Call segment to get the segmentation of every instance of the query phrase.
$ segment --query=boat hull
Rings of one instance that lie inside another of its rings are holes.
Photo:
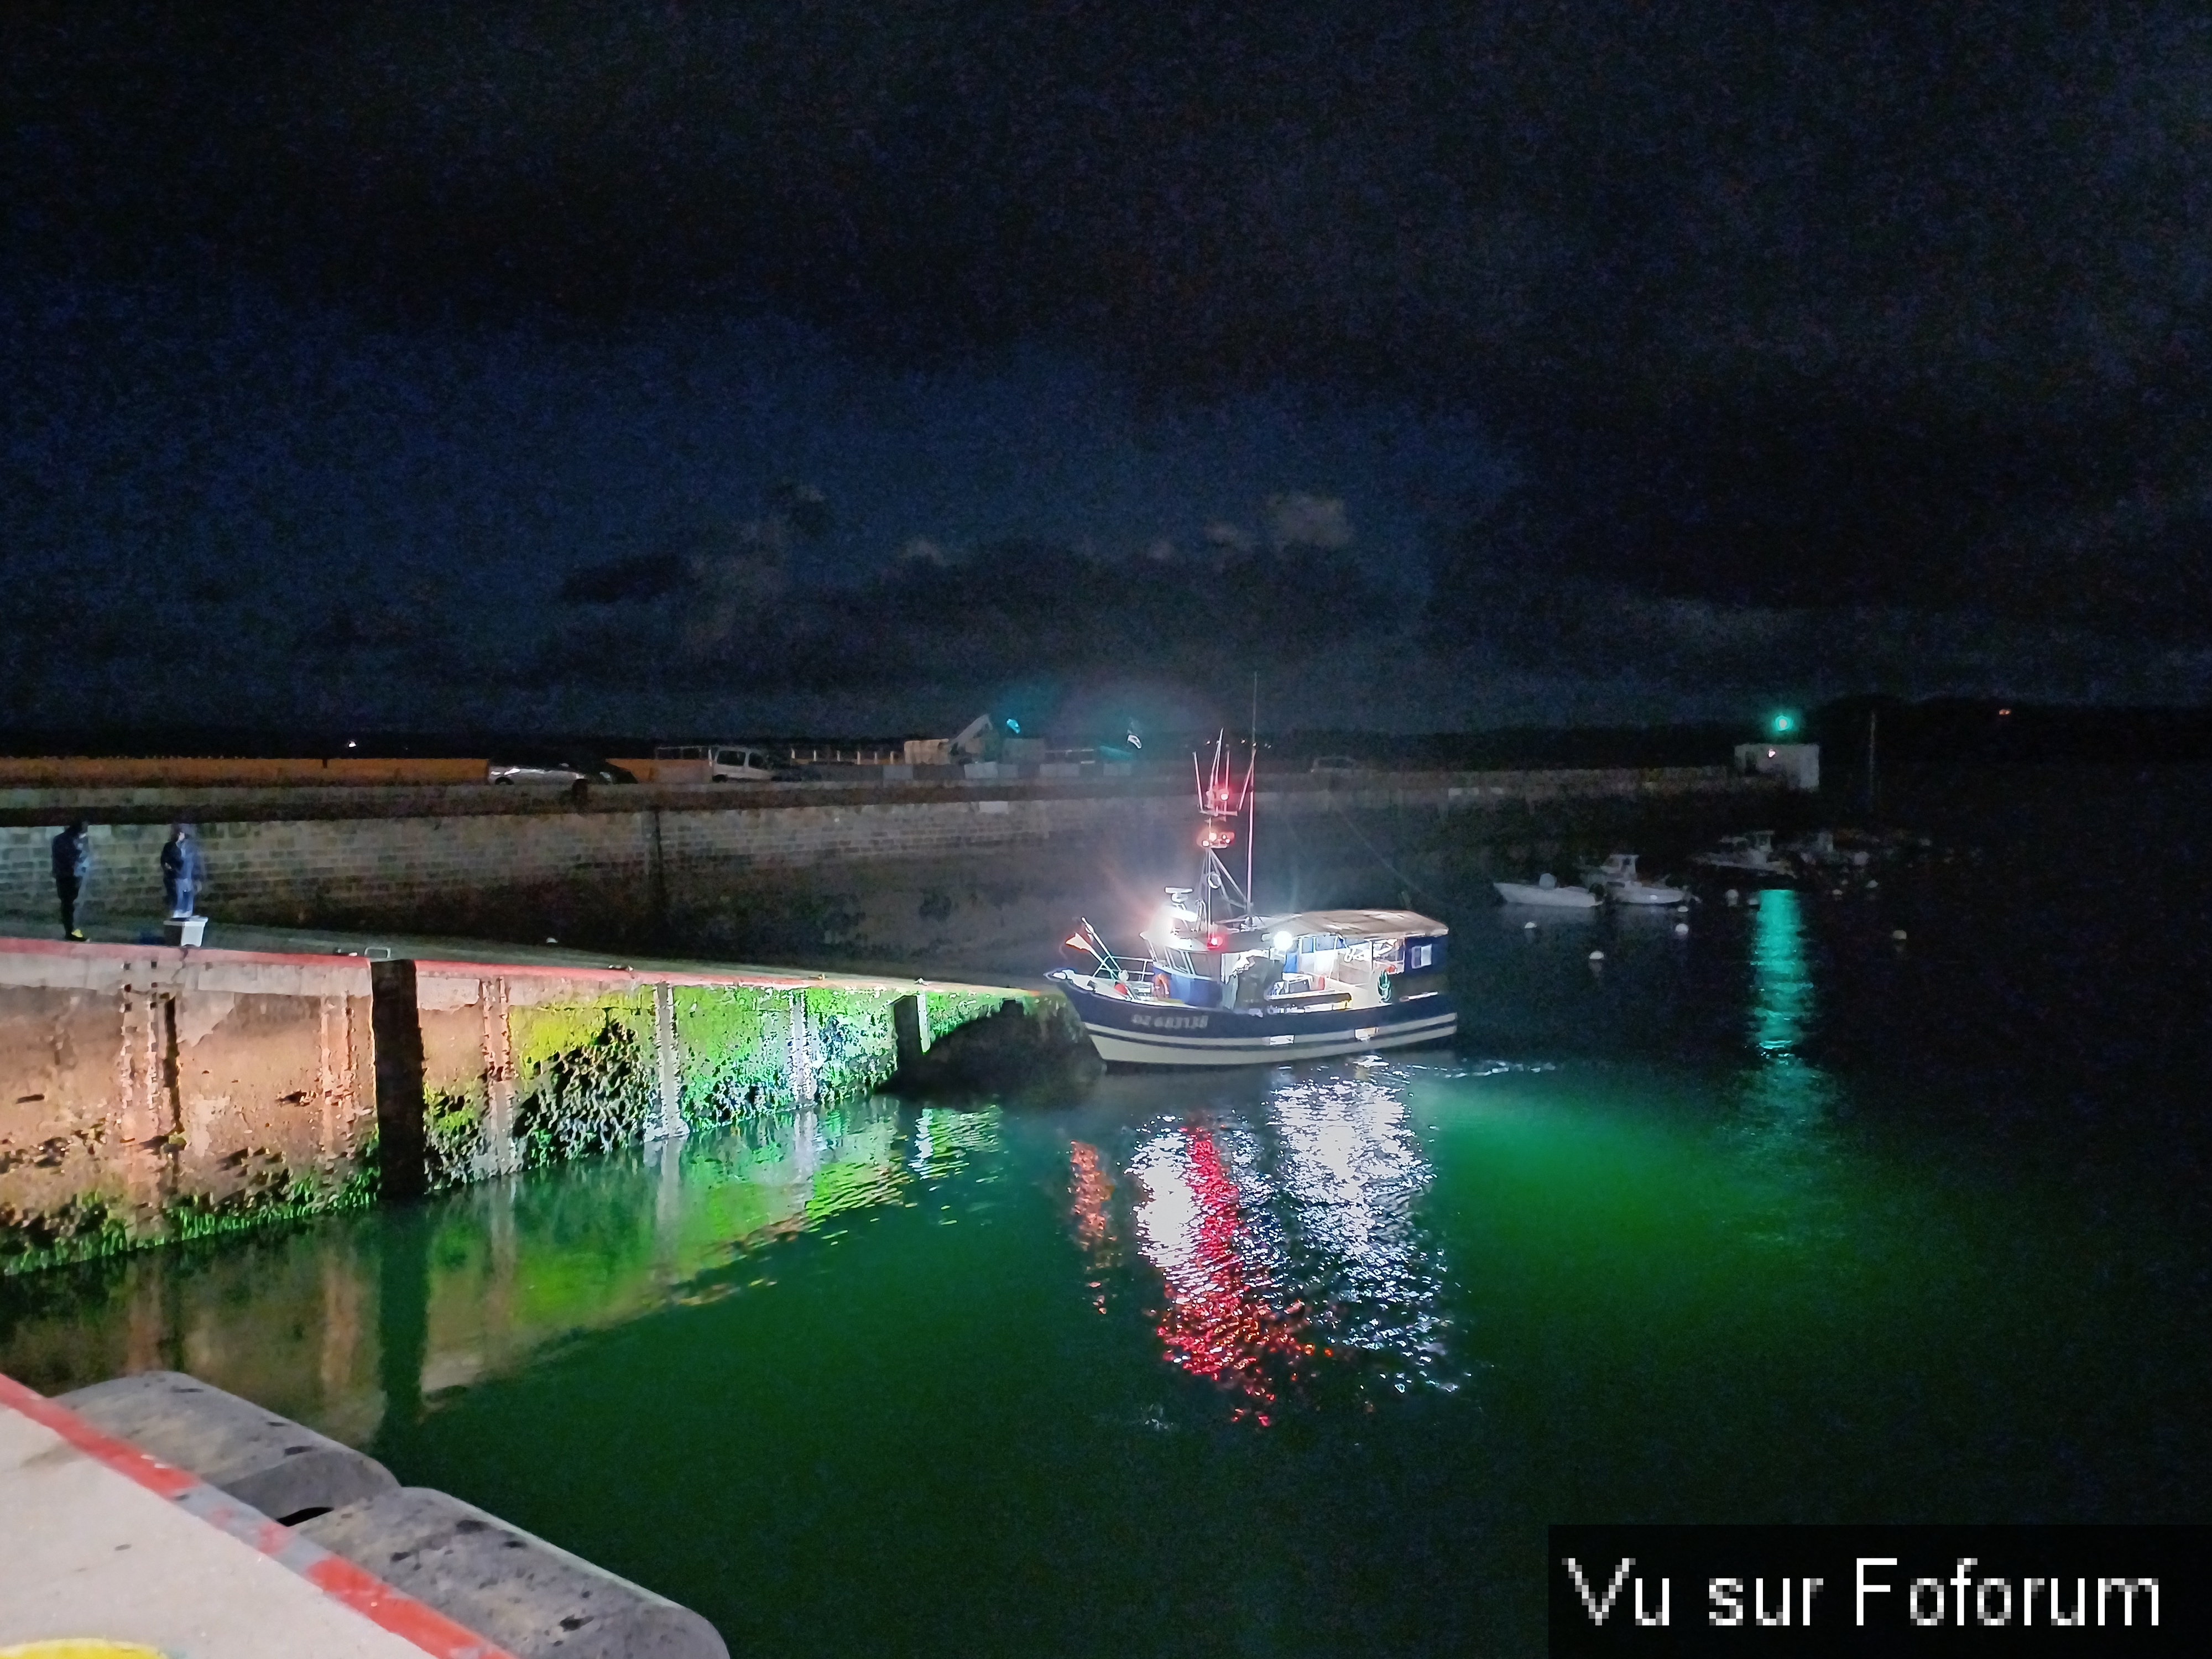
[[[1686,890],[1666,886],[1639,884],[1615,884],[1609,890],[1608,896],[1613,902],[1622,904],[1659,907],[1680,905],[1688,902],[1690,895]]]
[[[1595,909],[1601,902],[1599,896],[1583,887],[1561,885],[1546,889],[1536,884],[1496,881],[1492,884],[1505,903],[1540,908],[1581,910]]]
[[[1100,1057],[1111,1065],[1141,1066],[1224,1066],[1274,1065],[1305,1060],[1340,1057],[1439,1041],[1456,1033],[1456,1012],[1447,996],[1437,992],[1377,1007],[1336,1011],[1255,1012],[1201,1008],[1104,995],[1072,977],[1060,982]]]

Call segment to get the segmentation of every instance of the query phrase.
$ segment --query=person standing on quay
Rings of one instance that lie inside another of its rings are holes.
[[[91,866],[88,823],[78,818],[55,836],[51,844],[52,869],[58,898],[64,938],[81,942],[86,938],[76,924],[76,910]]]
[[[188,918],[194,914],[195,897],[200,873],[198,849],[189,824],[173,824],[171,837],[161,848],[160,858],[163,883],[172,919]]]

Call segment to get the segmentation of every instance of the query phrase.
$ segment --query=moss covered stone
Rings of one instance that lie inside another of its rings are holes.
[[[536,1167],[634,1144],[647,1138],[659,1121],[657,1066],[651,1037],[651,1008],[647,1005],[647,1036],[641,1041],[630,1011],[611,1007],[601,1010],[599,1028],[587,1040],[538,1058],[526,1071],[519,1066],[514,1136],[523,1167]]]

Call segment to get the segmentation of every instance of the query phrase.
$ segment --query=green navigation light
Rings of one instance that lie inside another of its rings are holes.
[[[1771,730],[1778,735],[1786,734],[1795,730],[1796,723],[1795,716],[1788,713],[1778,713],[1771,717]]]

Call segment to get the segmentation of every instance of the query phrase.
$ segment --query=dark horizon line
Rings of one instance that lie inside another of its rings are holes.
[[[218,725],[194,723],[0,728],[0,756],[19,760],[70,757],[380,759],[506,756],[568,750],[580,757],[647,757],[658,747],[706,743],[853,749],[897,747],[908,734],[732,732],[720,735],[642,736],[634,732],[524,731],[494,726],[450,729],[296,726],[271,721]],[[1894,738],[1965,736],[1978,726],[1993,737],[2106,738],[2197,738],[2212,755],[2212,705],[2036,702],[1992,697],[1900,698],[1862,693],[1807,708],[1791,708],[1791,737],[1838,742],[1857,736],[1869,711],[1889,717]],[[1404,759],[1462,749],[1583,750],[1616,744],[1665,749],[1772,739],[1783,734],[1751,720],[1474,726],[1406,733],[1359,727],[1297,726],[1261,732],[1263,749],[1305,756],[1344,751]],[[1196,730],[1153,733],[1143,753],[1177,755],[1212,734]],[[1073,748],[1117,744],[1119,733],[1047,732],[1052,746]]]

